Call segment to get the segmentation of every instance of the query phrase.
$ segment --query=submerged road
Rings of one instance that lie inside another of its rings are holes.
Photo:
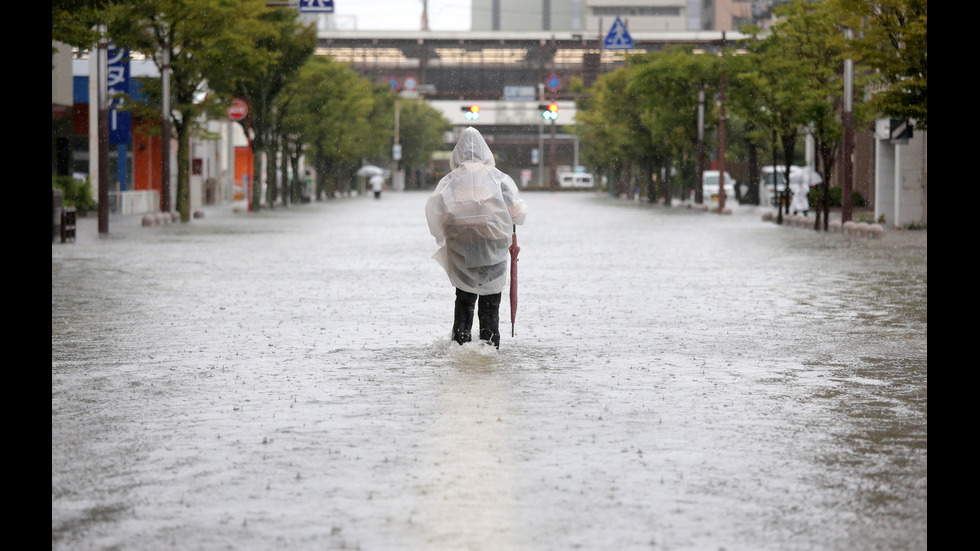
[[[921,550],[927,548],[927,232],[892,229],[881,239],[867,240],[762,222],[760,209],[736,206],[731,216],[637,203],[590,193],[527,192],[528,223],[518,227],[520,299],[512,338],[509,304],[501,302],[501,350],[450,343],[454,291],[437,263],[423,213],[427,192],[384,192],[381,201],[365,196],[249,213],[234,213],[229,206],[207,207],[203,219],[145,228],[138,217],[111,218],[109,236],[98,236],[96,219],[80,218],[75,243],[52,244],[52,549],[325,550],[644,550],[807,551]]]

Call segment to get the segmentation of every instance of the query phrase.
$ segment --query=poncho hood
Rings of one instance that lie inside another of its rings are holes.
[[[451,155],[450,162],[450,169],[454,170],[465,162],[475,162],[483,164],[490,167],[495,167],[495,163],[493,155],[489,147],[481,133],[473,127],[468,127],[463,130],[459,139]]]

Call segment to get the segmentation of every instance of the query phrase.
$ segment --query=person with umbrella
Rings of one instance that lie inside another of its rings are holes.
[[[494,157],[483,136],[472,126],[463,130],[450,158],[450,172],[440,180],[424,207],[429,230],[440,249],[432,256],[445,270],[452,285],[456,288],[452,340],[461,345],[471,340],[474,311],[478,304],[479,340],[500,349],[499,308],[502,291],[508,280],[507,261],[511,253],[511,243],[517,244],[511,233],[524,223],[527,208],[513,179],[495,167]]]
[[[376,173],[370,177],[369,181],[376,200],[381,198],[381,194],[385,183],[385,179],[380,173]]]
[[[804,217],[808,215],[809,207],[808,194],[811,188],[822,182],[822,179],[816,171],[808,167],[799,168],[793,167],[790,176],[790,188],[793,193],[790,209],[793,215],[802,213]]]

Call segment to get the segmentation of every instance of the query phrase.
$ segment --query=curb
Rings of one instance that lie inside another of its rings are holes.
[[[843,223],[839,220],[829,220],[828,225],[829,233],[839,233],[846,236],[851,237],[874,239],[879,239],[884,237],[886,233],[884,227],[879,224],[871,224],[864,222],[856,222],[852,220]],[[811,229],[813,228],[813,219],[807,216],[795,215],[784,215],[782,225],[789,227],[797,227]],[[772,213],[766,213],[762,215],[762,221],[767,221],[776,222],[776,216]]]

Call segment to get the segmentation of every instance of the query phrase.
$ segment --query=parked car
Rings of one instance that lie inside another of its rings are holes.
[[[559,184],[561,188],[595,188],[594,179],[592,174],[584,173],[563,173],[559,175]]]
[[[720,172],[717,170],[705,170],[703,173],[703,181],[702,185],[703,197],[703,203],[710,206],[717,206],[719,199],[719,184]],[[726,204],[733,204],[736,202],[735,189],[735,181],[727,171],[724,174],[724,187],[726,199]]]

